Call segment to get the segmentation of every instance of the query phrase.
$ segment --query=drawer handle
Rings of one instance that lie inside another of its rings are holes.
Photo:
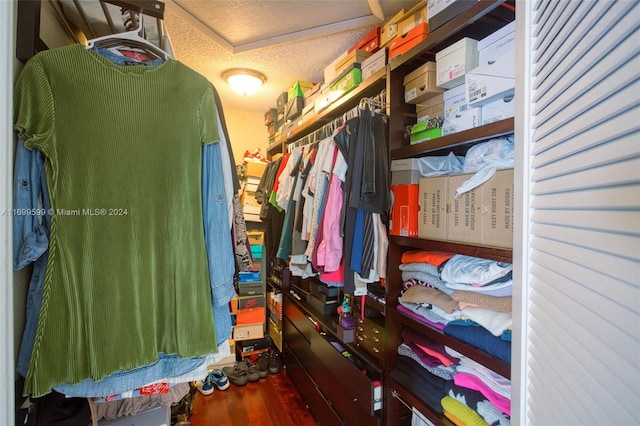
[[[365,339],[363,337],[358,335],[357,338],[358,340],[362,341]]]
[[[375,336],[371,338],[373,341],[377,342],[381,341]]]
[[[357,328],[358,331],[363,332],[364,330],[364,328],[359,326]]]
[[[374,347],[372,347],[372,350],[377,353],[381,352],[380,351],[378,348]]]
[[[372,329],[375,334],[379,334],[381,332],[377,329],[374,328]]]

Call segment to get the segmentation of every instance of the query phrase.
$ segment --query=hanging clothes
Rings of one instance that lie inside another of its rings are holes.
[[[110,374],[156,362],[159,353],[176,354],[182,357],[202,356],[216,352],[211,296],[201,209],[186,207],[203,205],[200,184],[202,144],[219,142],[214,93],[207,79],[172,59],[159,66],[119,66],[77,44],[40,53],[28,62],[18,80],[15,93],[16,128],[26,147],[40,149],[47,159],[47,177],[52,205],[51,236],[39,323],[24,391],[39,397],[59,383],[76,383],[88,377],[98,380]],[[99,209],[99,215],[88,214]]]

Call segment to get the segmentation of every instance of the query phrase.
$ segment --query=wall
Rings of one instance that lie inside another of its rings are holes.
[[[15,2],[0,2],[0,38],[0,58],[9,58],[0,61],[0,131],[2,135],[0,139],[0,209],[11,208],[12,170],[11,164],[13,157],[12,102],[12,89],[15,76],[17,72],[17,63],[15,59]],[[0,420],[4,424],[14,424],[14,366],[13,349],[14,345],[13,318],[13,287],[8,285],[2,285],[0,296],[0,310],[4,326],[0,329],[0,343],[4,349],[0,353],[0,386],[3,390],[0,394]],[[11,221],[4,217],[0,217],[0,282],[7,283],[11,281]]]
[[[228,109],[224,108],[224,113],[230,140],[232,145],[233,153],[236,164],[242,164],[245,151],[253,152],[256,148],[260,148],[261,153],[266,157],[266,152],[268,145],[268,134],[267,129],[264,124],[264,116],[262,113]]]

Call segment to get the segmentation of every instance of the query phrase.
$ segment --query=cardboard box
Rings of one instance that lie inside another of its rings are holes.
[[[438,127],[429,127],[429,121],[423,121],[425,120],[418,122],[412,127],[410,138],[410,144],[415,144],[427,141],[438,138],[442,136],[442,128]]]
[[[515,92],[515,57],[513,51],[499,57],[490,64],[485,64],[477,67],[467,73],[465,79],[467,103],[472,106],[481,106],[503,98],[512,98]]]
[[[247,309],[251,309],[261,307],[265,307],[266,305],[264,293],[260,292],[259,293],[245,296],[238,297],[238,309],[240,310]]]
[[[261,294],[263,290],[262,282],[258,281],[250,281],[246,282],[238,282],[238,294],[241,296],[253,296]]]
[[[469,129],[480,125],[481,119],[481,109],[478,107],[471,107],[467,105],[466,99],[465,84],[451,89],[443,93],[444,105],[444,121],[442,129],[442,136]]]
[[[265,317],[266,312],[264,306],[260,307],[243,309],[239,308],[236,317],[236,325],[246,325],[253,324],[264,323],[266,316]]]
[[[275,108],[271,108],[265,112],[265,126],[269,126],[273,124],[277,121],[277,111]]]
[[[405,91],[404,96],[405,103],[413,104],[417,104],[443,93],[445,89],[436,86],[436,62],[426,62],[426,63],[404,77],[404,81],[403,82]]]
[[[351,69],[344,71],[334,83],[330,87],[330,91],[329,98],[330,102],[333,102],[356,87],[361,83],[362,79],[361,69],[359,68],[359,64],[353,63]]]
[[[446,199],[448,186],[448,176],[439,176],[437,177],[424,177],[420,179],[419,188],[419,199],[420,211],[418,223],[418,237],[423,239],[446,240],[447,222],[447,215],[446,213],[447,203]]]
[[[338,64],[346,58],[349,53],[348,51],[345,51],[324,68],[323,76],[324,78],[324,84],[328,86],[338,77],[339,73],[336,69]]]
[[[277,97],[276,102],[276,108],[279,115],[278,119],[281,119],[280,114],[282,113],[283,115],[288,99],[288,94],[287,92],[283,92]]]
[[[339,62],[336,65],[336,71],[338,75],[342,74],[346,70],[351,68],[354,63],[361,64],[365,60],[371,56],[372,56],[372,52],[370,52],[358,49],[351,51],[351,52]]]
[[[467,72],[478,66],[478,57],[477,40],[469,38],[464,38],[442,50],[436,53],[437,75],[437,86],[444,88],[452,88],[464,84],[464,77]]]
[[[304,96],[304,94],[314,86],[314,82],[306,81],[299,80],[295,82],[291,86],[288,91],[288,100],[295,97]]]
[[[478,40],[479,65],[489,65],[499,57],[510,52],[515,52],[515,26],[516,22],[512,20],[512,22],[479,41]]]
[[[255,177],[261,178],[266,168],[267,163],[260,162],[248,161],[245,165],[245,175]]]
[[[314,114],[318,114],[328,107],[331,103],[331,94],[329,85],[323,85],[320,91],[320,93],[315,101],[314,108]]]
[[[419,184],[419,181],[421,177],[421,174],[419,170],[400,170],[396,171],[391,171],[391,185],[415,184]]]
[[[247,237],[249,241],[250,245],[260,245],[260,246],[264,245],[264,232],[260,231],[248,231],[247,233]]]
[[[419,25],[424,23],[428,25],[427,20],[427,4],[425,1],[421,1],[411,9],[398,21],[397,28],[397,34],[401,36],[407,33],[414,28]]]
[[[424,101],[416,106],[416,113],[418,122],[430,119],[436,117],[444,117],[444,100],[443,93],[442,93],[435,96]]]
[[[514,198],[513,169],[497,170],[494,176],[482,185],[460,195],[456,197],[456,189],[474,174],[451,175],[447,179],[444,195],[446,202],[445,230],[440,230],[436,235],[433,224],[429,220],[429,199],[432,199],[431,206],[435,205],[437,197],[433,194],[436,188],[442,188],[444,184],[435,182],[436,178],[422,178],[420,183],[421,205],[421,219],[419,223],[419,238],[444,239],[450,241],[471,244],[511,248],[513,237],[513,218]],[[430,187],[432,193],[427,193]],[[425,186],[428,182],[429,187]]]
[[[395,38],[398,35],[397,30],[397,23],[401,20],[405,13],[405,9],[402,9],[395,15],[386,22],[384,26],[381,27],[380,36],[380,40],[381,46],[385,45]]]
[[[404,184],[402,185],[391,185],[390,188],[393,195],[393,203],[390,216],[389,225],[389,234],[394,235],[410,237],[418,237],[418,222],[419,206],[418,199],[419,185],[413,184]]]
[[[301,96],[290,97],[285,108],[285,120],[290,121],[294,120],[301,115],[304,107],[304,98],[305,97]]]
[[[492,102],[481,107],[481,116],[483,125],[513,117],[515,114],[515,102],[514,97],[509,97],[505,98],[500,98]]]
[[[252,339],[256,339],[264,337],[264,326],[263,322],[258,324],[236,325],[233,328],[233,339],[237,341]]]
[[[493,177],[482,185],[483,202],[482,217],[481,221],[482,235],[481,244],[486,245],[508,248],[512,248],[513,244],[514,189],[514,169],[505,169],[503,170],[497,170]]]
[[[407,158],[405,159],[401,159],[391,160],[390,171],[411,170],[419,170],[419,158]]]
[[[450,175],[446,194],[448,211],[446,238],[451,241],[473,244],[481,244],[482,238],[481,222],[482,200],[482,187],[478,187],[461,195],[456,198],[456,189],[464,182],[473,176],[473,174]]]
[[[385,68],[387,61],[387,47],[382,48],[361,63],[362,77],[363,81],[371,77],[379,71]]]
[[[357,43],[348,50],[349,54],[354,50],[358,49],[373,53],[380,49],[380,35],[381,27],[376,27],[368,33]]]
[[[412,29],[405,34],[396,37],[389,45],[389,60],[390,60],[409,51],[418,44],[426,39],[429,33],[427,23],[422,23]]]
[[[473,6],[478,0],[427,0],[427,9],[428,21],[432,31],[438,28],[458,15]]]

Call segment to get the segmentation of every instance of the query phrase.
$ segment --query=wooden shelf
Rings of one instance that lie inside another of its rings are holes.
[[[431,407],[423,402],[423,400],[417,396],[403,384],[389,377],[385,386],[389,388],[389,394],[388,403],[391,403],[394,398],[398,398],[400,399],[399,403],[413,407],[414,407],[433,423],[437,425],[450,426],[455,426],[445,416],[437,412]]]
[[[389,241],[393,244],[417,249],[443,251],[504,262],[512,263],[512,250],[510,249],[484,246],[472,245],[447,241],[431,240],[407,237],[393,236],[389,236]]]
[[[441,331],[415,319],[393,308],[393,313],[392,313],[390,308],[388,316],[394,316],[400,324],[406,325],[430,338],[439,342],[463,354],[508,379],[511,377],[511,365],[478,348],[446,334]]]
[[[414,61],[421,62],[434,59],[436,52],[464,37],[482,38],[490,34],[502,26],[515,19],[515,8],[509,6],[509,2],[502,0],[481,0],[468,9],[430,33],[426,39],[404,54],[393,58],[389,62],[389,67],[391,71],[410,63],[412,67]]]
[[[470,129],[431,140],[395,149],[391,151],[391,159],[398,159],[440,154],[445,155],[454,148],[463,146],[468,147],[477,142],[494,137],[512,134],[514,131],[514,118],[509,118],[503,120]]]
[[[362,98],[371,97],[376,95],[385,88],[386,67],[361,83],[351,91],[329,105],[327,108],[311,118],[293,130],[293,132],[287,136],[283,136],[283,140],[286,145],[293,142],[310,133],[319,129],[324,125],[358,105]]]

